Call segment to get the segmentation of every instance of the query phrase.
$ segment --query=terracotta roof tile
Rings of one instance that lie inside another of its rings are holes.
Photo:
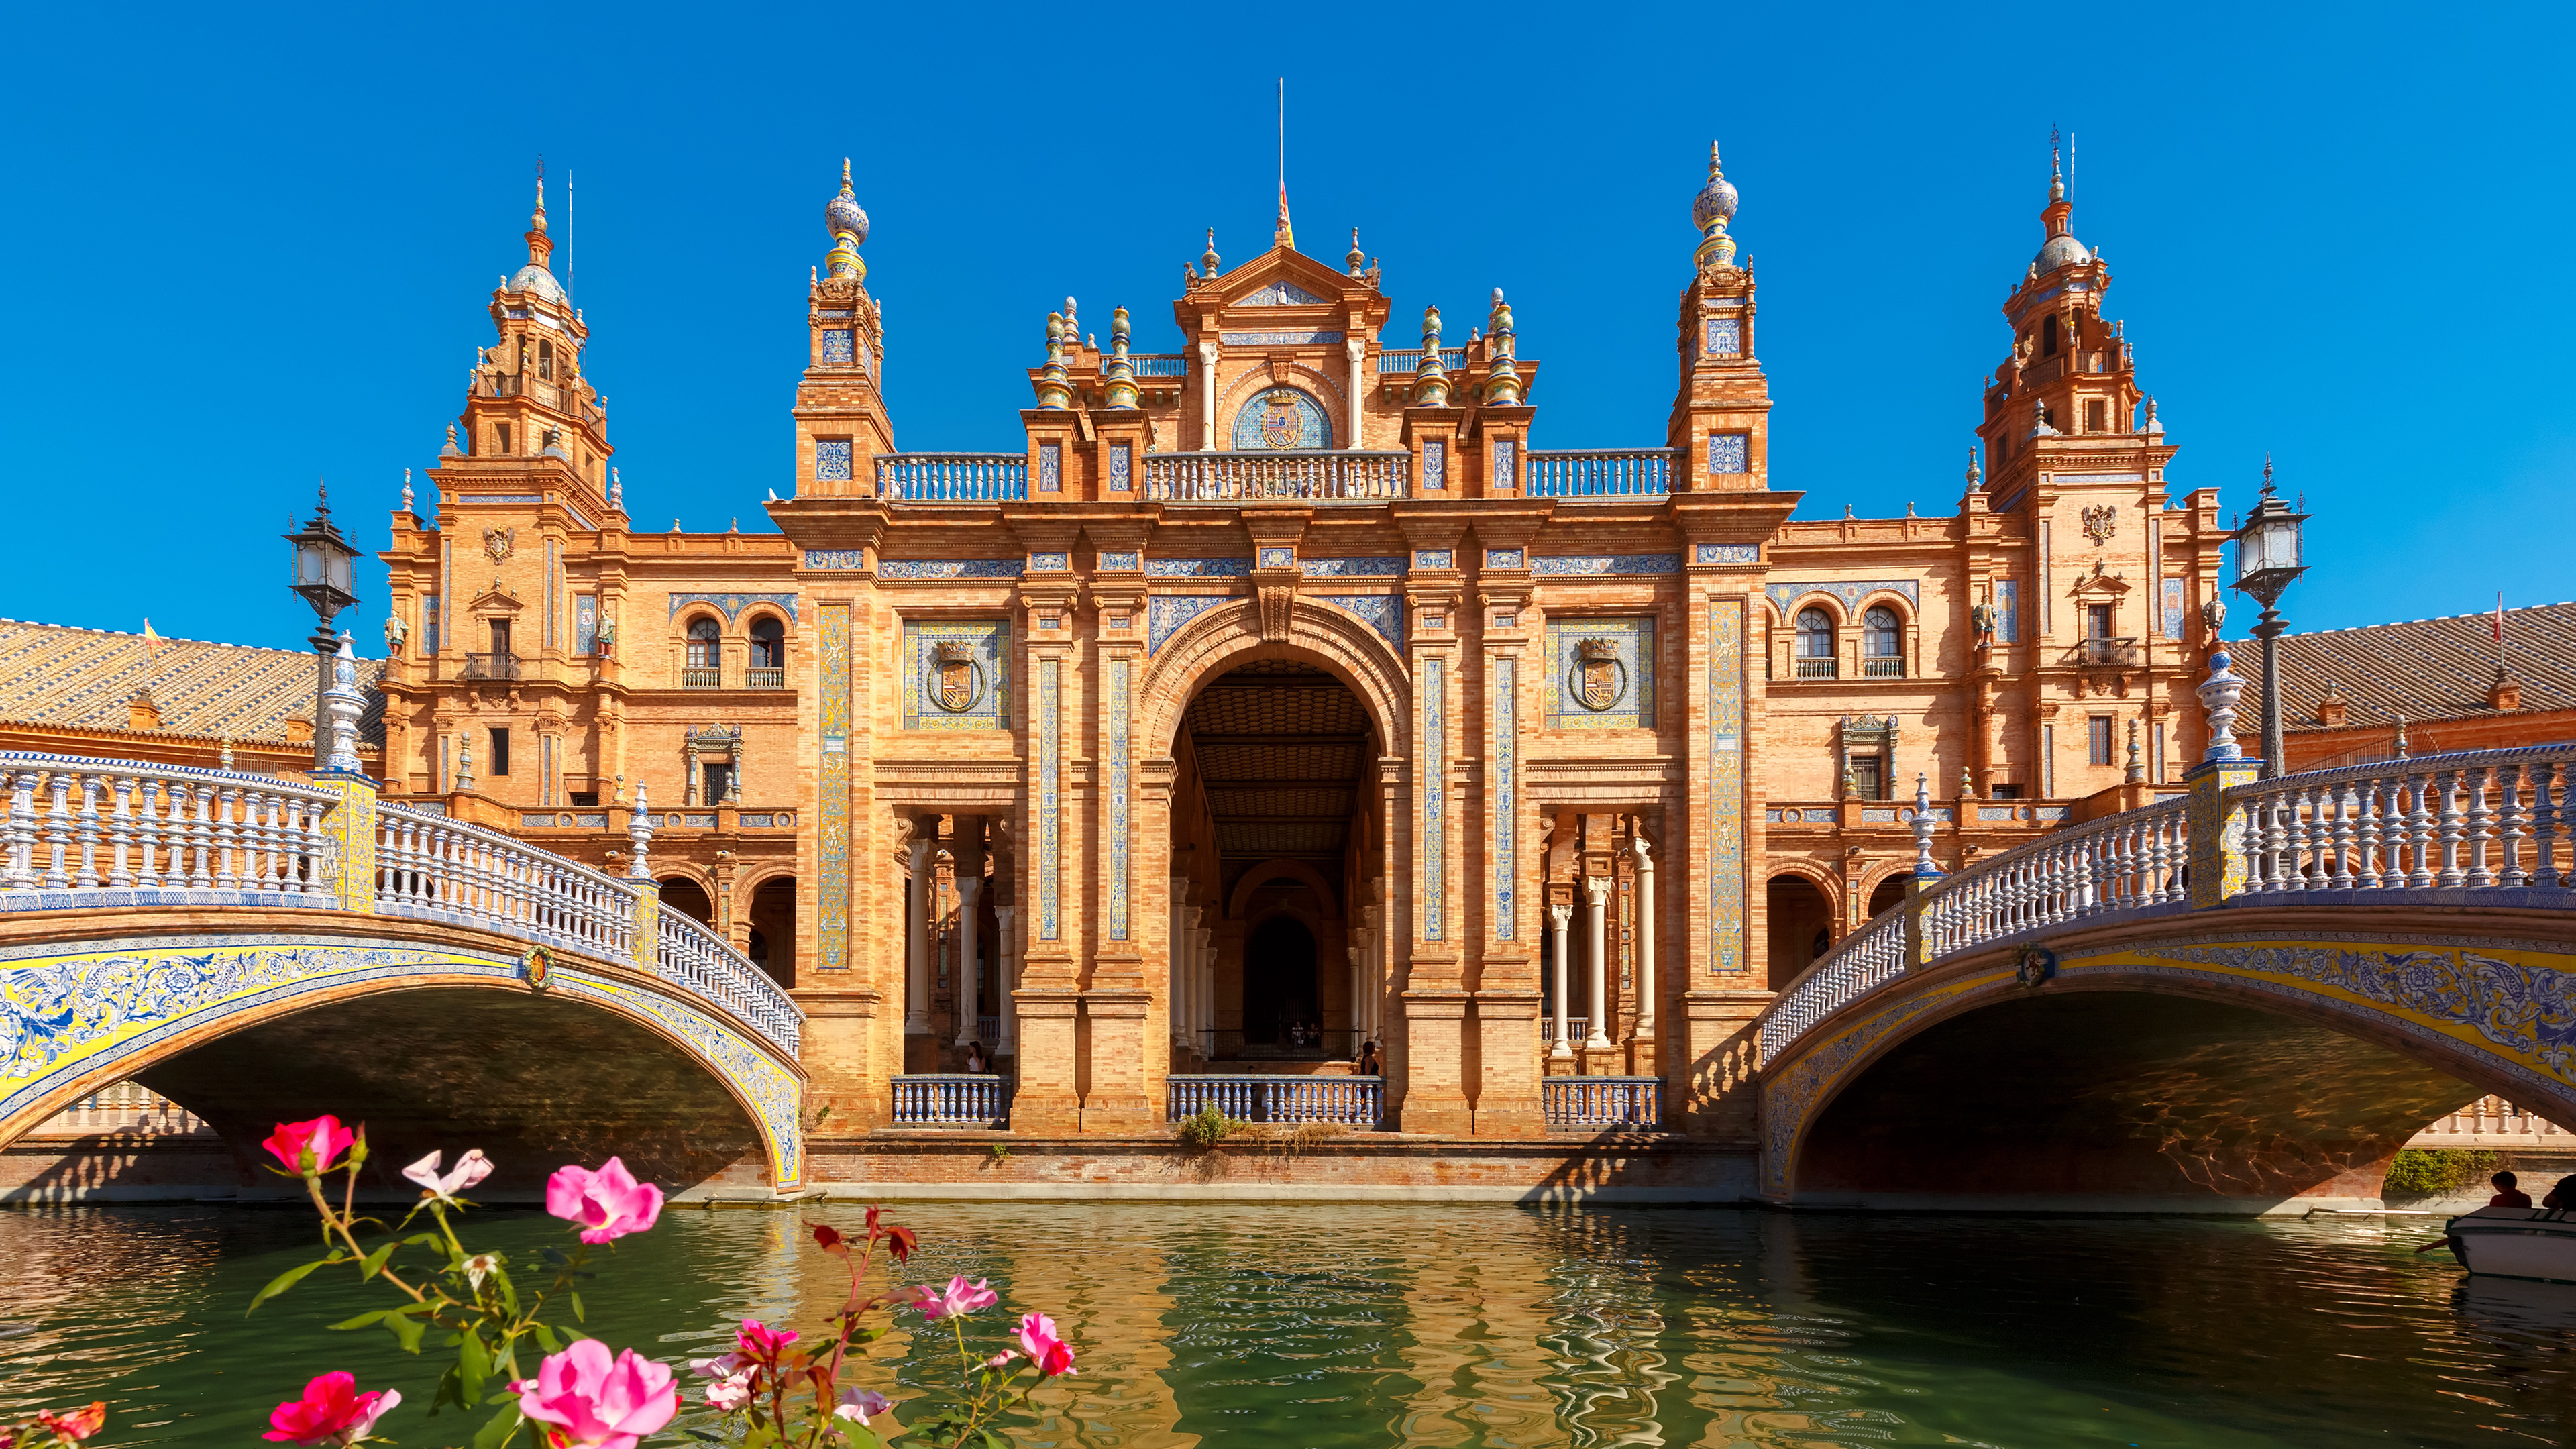
[[[290,716],[312,717],[316,664],[309,652],[170,639],[155,643],[135,634],[0,619],[0,721],[123,730],[129,725],[128,702],[137,690],[149,684],[166,733],[207,738],[283,741]],[[381,746],[383,735],[382,659],[357,661],[358,688],[369,698],[359,729],[361,743]]]
[[[2496,665],[2493,612],[2282,636],[2280,646],[2285,730],[2318,729],[2318,705],[2332,686],[2347,699],[2347,724],[2390,722],[2401,713],[2412,722],[2493,715],[2488,696]],[[2576,602],[2505,610],[2505,658],[2524,711],[2576,708]],[[2261,717],[2260,643],[2245,639],[2229,643],[2237,672],[2250,681],[2238,714],[2240,730]]]

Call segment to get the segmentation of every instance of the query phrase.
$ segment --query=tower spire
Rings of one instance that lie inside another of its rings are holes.
[[[530,229],[525,235],[529,250],[529,264],[542,267],[547,265],[553,246],[549,231],[545,205],[543,160],[541,155],[537,158],[535,200]]]
[[[1274,231],[1274,245],[1280,249],[1295,250],[1295,244],[1284,178],[1284,76],[1278,82],[1278,207]]]
[[[857,251],[869,233],[869,218],[856,202],[852,185],[850,160],[845,156],[839,192],[827,202],[826,213],[827,230],[834,240],[826,259],[833,277],[864,281],[866,268]]]
[[[1693,200],[1692,214],[1694,224],[1703,234],[1695,252],[1695,262],[1702,272],[1732,265],[1737,245],[1725,230],[1737,209],[1739,198],[1736,188],[1723,177],[1717,141],[1713,139],[1710,146],[1707,181]]]

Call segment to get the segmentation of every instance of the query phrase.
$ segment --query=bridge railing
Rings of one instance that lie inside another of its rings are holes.
[[[910,1126],[1006,1129],[1013,1084],[1010,1079],[988,1074],[910,1074],[891,1077],[893,1125]]]
[[[2247,894],[2444,888],[2565,890],[2576,883],[2576,742],[2552,745],[2411,757],[2252,782],[2227,790],[2226,802],[2244,824]]]
[[[2237,772],[2199,775],[2193,793],[2056,832],[1956,873],[1872,919],[1786,986],[1760,1018],[1758,1035],[1764,1060],[1775,1059],[1819,1022],[1907,973],[1975,949],[2065,925],[2172,911],[2364,892],[2432,892],[2445,901],[2576,906],[2576,742],[2396,759],[2264,780],[2243,780],[2251,761],[2228,762]],[[2195,803],[2219,826],[2213,839],[2194,834]]]
[[[702,924],[665,903],[660,905],[656,928],[657,972],[665,979],[712,1000],[791,1052],[799,1050],[802,1012],[768,974],[748,961]]]
[[[337,904],[332,891],[337,848],[324,822],[339,796],[315,787],[229,772],[80,757],[0,752],[0,799],[7,813],[0,825],[0,910],[59,909],[183,891],[191,904]],[[98,892],[128,893],[123,897],[76,898]]]
[[[492,829],[387,803],[379,806],[376,885],[379,913],[458,922],[595,956],[621,960],[632,957],[640,893],[633,883],[623,882]]]

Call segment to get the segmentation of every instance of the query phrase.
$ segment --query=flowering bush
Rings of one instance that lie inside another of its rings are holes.
[[[583,1322],[579,1282],[591,1250],[654,1227],[664,1196],[613,1157],[596,1170],[567,1164],[547,1182],[546,1210],[573,1225],[579,1246],[534,1255],[552,1277],[532,1292],[514,1274],[510,1254],[466,1251],[450,1215],[472,1206],[458,1195],[485,1180],[493,1164],[475,1150],[444,1171],[437,1151],[402,1170],[423,1192],[392,1226],[355,1211],[355,1188],[368,1153],[364,1129],[328,1117],[280,1125],[265,1145],[285,1176],[300,1178],[321,1219],[327,1252],[276,1277],[251,1301],[251,1311],[321,1268],[350,1264],[363,1282],[382,1282],[403,1301],[334,1325],[339,1330],[381,1325],[413,1354],[433,1327],[456,1349],[428,1408],[486,1415],[470,1434],[472,1448],[628,1449],[671,1424],[685,1400],[671,1366],[608,1345],[547,1315],[561,1305]],[[687,1430],[691,1438],[753,1449],[872,1449],[896,1431],[893,1403],[876,1389],[844,1382],[850,1350],[890,1331],[868,1317],[915,1307],[925,1327],[945,1320],[957,1352],[957,1388],[925,1403],[904,1429],[925,1445],[1002,1444],[1002,1418],[1045,1381],[1074,1372],[1072,1348],[1043,1313],[1022,1317],[1013,1347],[987,1353],[969,1345],[965,1320],[999,1300],[986,1282],[956,1277],[944,1288],[896,1285],[893,1274],[918,1248],[918,1235],[870,1210],[858,1242],[826,1224],[810,1224],[814,1244],[847,1264],[849,1293],[822,1338],[805,1344],[797,1331],[745,1320],[736,1328],[734,1352],[693,1364],[722,1431]],[[269,1442],[340,1448],[389,1439],[376,1431],[404,1399],[396,1389],[360,1390],[352,1374],[320,1374],[270,1415]],[[0,1449],[73,1449],[103,1427],[106,1408],[101,1404],[0,1429]],[[887,1260],[884,1285],[871,1293],[866,1282],[881,1244]],[[521,1359],[543,1352],[531,1377]]]

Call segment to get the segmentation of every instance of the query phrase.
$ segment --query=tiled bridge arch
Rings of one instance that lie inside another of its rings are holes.
[[[519,1168],[556,1151],[653,1157],[668,1173],[709,1175],[733,1156],[756,1151],[772,1187],[801,1185],[799,1014],[784,992],[696,924],[661,906],[650,880],[615,880],[475,826],[379,804],[363,778],[324,775],[313,784],[120,762],[0,754],[9,812],[0,852],[0,1144],[72,1101],[115,1081],[139,1078],[215,1124],[238,1147],[261,1130],[261,1111],[374,1113],[386,1151],[490,1144],[456,1140],[442,1126],[522,1134]]]
[[[2199,775],[2191,797],[2076,827],[1941,881],[1872,923],[1786,989],[1761,1022],[1762,1188],[1774,1200],[1894,1206],[2119,1206],[2229,1211],[2374,1197],[2385,1160],[2426,1120],[2478,1095],[2497,1093],[2556,1121],[2576,1121],[2576,811],[2567,794],[2576,749],[2560,747],[2415,759],[2256,783],[2235,764]]]

